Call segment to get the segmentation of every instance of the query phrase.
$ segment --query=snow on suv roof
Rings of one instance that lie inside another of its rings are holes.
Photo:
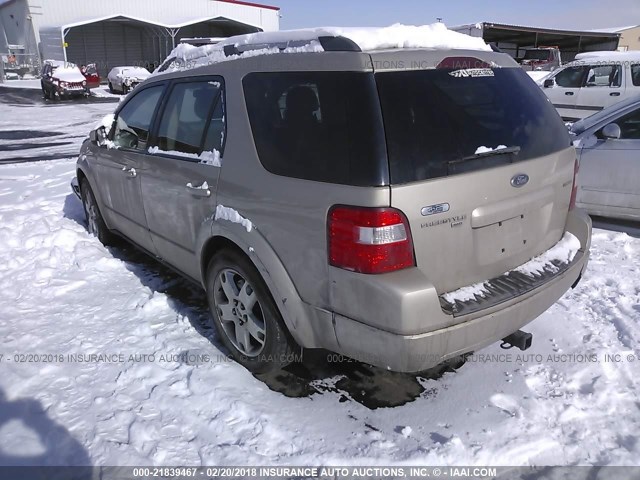
[[[429,25],[409,26],[400,24],[379,28],[354,28],[330,27],[272,32],[261,32],[231,37],[216,44],[195,46],[186,43],[178,45],[164,62],[154,73],[171,72],[190,69],[247,56],[266,55],[270,54],[335,51],[373,51],[386,49],[423,48],[441,50],[458,49],[492,51],[482,39],[449,30],[442,22]]]

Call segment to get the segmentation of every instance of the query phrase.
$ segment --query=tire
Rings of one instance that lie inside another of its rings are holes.
[[[47,89],[43,87],[42,89],[45,100],[49,100],[50,98],[49,93]]]
[[[231,250],[223,250],[214,256],[209,263],[207,271],[207,295],[214,324],[219,337],[236,361],[253,373],[263,373],[277,371],[292,363],[299,348],[289,334],[278,309],[258,271],[246,256],[239,252]]]
[[[87,229],[89,233],[97,237],[102,244],[106,246],[113,245],[114,243],[115,237],[107,227],[100,212],[96,199],[87,180],[83,179],[81,183],[81,196],[87,224]]]
[[[108,86],[110,93],[114,94],[115,92],[114,90],[111,82],[108,82]]]

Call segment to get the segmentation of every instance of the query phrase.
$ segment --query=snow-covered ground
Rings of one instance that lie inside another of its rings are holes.
[[[278,376],[257,378],[227,358],[210,327],[204,294],[129,247],[106,249],[85,231],[81,204],[69,190],[75,158],[0,166],[0,464],[195,465],[353,464],[564,465],[572,464],[635,465],[640,452],[640,229],[625,228],[629,233],[595,229],[591,263],[581,284],[525,329],[535,334],[533,348],[525,353],[501,350],[497,344],[475,354],[457,371],[431,378],[389,373],[355,363],[333,365],[314,358]],[[114,104],[42,108],[0,105],[14,120],[0,119],[0,132],[71,127],[75,144]]]
[[[8,80],[1,84],[0,85],[4,87],[16,88],[23,89],[33,89],[37,90],[41,89],[41,83],[39,79],[22,79],[18,80]]]
[[[46,160],[66,158],[76,155],[83,140],[87,137],[89,129],[105,115],[114,111],[118,100],[109,102],[105,101],[94,102],[90,99],[77,99],[52,102],[44,100],[39,91],[27,95],[19,94],[11,96],[12,90],[6,90],[0,94],[0,163],[30,160]]]

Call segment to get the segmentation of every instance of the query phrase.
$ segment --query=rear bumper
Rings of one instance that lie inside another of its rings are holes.
[[[459,323],[430,331],[411,335],[403,335],[379,329],[340,315],[334,315],[334,331],[338,346],[338,352],[347,356],[379,367],[402,372],[419,372],[432,367],[450,358],[482,348],[503,338],[516,331],[539,316],[565,294],[580,278],[588,262],[591,237],[591,221],[585,213],[579,210],[574,210],[569,214],[566,229],[580,240],[582,247],[568,268],[534,290],[492,308],[458,318]]]

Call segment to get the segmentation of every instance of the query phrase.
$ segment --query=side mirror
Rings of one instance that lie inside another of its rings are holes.
[[[102,146],[107,136],[105,127],[100,127],[91,131],[89,135],[90,141],[95,144]]]
[[[605,126],[602,131],[602,136],[606,139],[620,139],[621,137],[621,130],[619,126],[615,123],[612,123]]]
[[[545,87],[543,88],[548,88],[553,87],[555,83],[554,80],[555,79],[550,78],[545,80],[544,81],[543,86]]]

